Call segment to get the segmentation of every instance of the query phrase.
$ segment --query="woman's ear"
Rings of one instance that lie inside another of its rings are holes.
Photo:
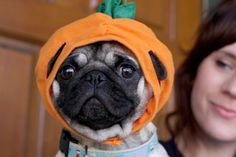
[[[160,80],[165,80],[167,76],[167,72],[165,67],[161,62],[157,56],[151,51],[149,51],[149,54],[150,56],[155,69],[158,79],[158,80],[162,81]]]
[[[61,53],[66,44],[65,42],[58,50],[55,55],[55,56],[52,57],[48,64],[48,68],[47,75],[48,77],[57,59]]]

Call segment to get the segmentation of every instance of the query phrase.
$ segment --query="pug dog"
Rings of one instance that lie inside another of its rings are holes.
[[[72,140],[69,141],[78,144],[85,148],[85,153],[91,149],[106,151],[124,151],[139,147],[145,144],[154,135],[156,135],[156,127],[151,123],[137,132],[131,134],[134,122],[143,115],[146,110],[146,106],[149,100],[153,95],[152,89],[145,80],[142,70],[136,58],[130,50],[121,44],[115,41],[103,41],[76,48],[71,53],[61,65],[52,84],[52,92],[51,96],[54,103],[55,107],[61,115],[71,127],[83,137],[66,132]],[[156,56],[149,52],[160,81],[166,77],[166,72],[164,67]],[[158,142],[156,147],[150,151],[147,157],[168,157],[167,153]],[[68,143],[62,143],[56,157],[67,157],[69,152]],[[123,139],[120,145],[109,145],[102,142],[112,137],[119,137]],[[58,54],[51,60],[48,72],[49,74]],[[63,45],[58,53],[63,49]]]

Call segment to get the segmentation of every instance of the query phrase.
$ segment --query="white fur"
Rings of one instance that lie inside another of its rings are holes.
[[[109,52],[105,57],[104,61],[107,63],[114,63],[114,52]]]
[[[143,96],[144,89],[145,85],[144,77],[142,77],[139,82],[138,85],[137,92],[140,98],[144,97]]]
[[[54,98],[57,99],[59,96],[60,92],[60,88],[59,83],[55,80],[54,80],[52,85],[53,93]]]
[[[114,63],[114,58],[115,60],[114,54],[121,55],[119,54],[124,54],[128,59],[133,61],[133,63],[135,63],[138,68],[139,66],[139,65],[137,61],[133,58],[129,56],[125,55],[125,53],[119,51],[119,53],[112,51],[110,52],[106,55],[104,62],[105,61],[107,63]]]
[[[77,57],[75,59],[76,63],[77,62],[79,66],[83,66],[88,63],[88,60],[86,55],[82,53],[79,53]]]
[[[133,61],[133,63],[135,63],[138,68],[139,66],[139,65],[135,58],[133,57],[133,53],[128,49],[122,46],[115,43],[111,44],[109,43],[105,43],[102,48],[104,52],[105,51],[108,51],[107,55],[105,57],[105,62],[108,63],[114,63],[114,56],[115,54],[119,55],[123,55],[127,57],[128,57],[128,59]]]

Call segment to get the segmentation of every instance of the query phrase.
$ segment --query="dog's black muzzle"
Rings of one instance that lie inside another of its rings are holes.
[[[81,76],[76,77],[72,80],[70,82],[66,87],[69,87],[64,91],[68,91],[65,94],[64,100],[57,100],[62,103],[62,110],[68,117],[77,122],[84,125],[89,127],[94,130],[102,129],[107,128],[115,124],[119,124],[130,115],[133,114],[134,110],[137,105],[129,98],[122,87],[109,76],[103,72],[96,70],[92,70]]]
[[[103,82],[107,80],[107,79],[106,75],[102,72],[98,71],[92,71],[88,73],[82,78],[91,85],[95,89],[98,87],[96,86],[100,86]]]

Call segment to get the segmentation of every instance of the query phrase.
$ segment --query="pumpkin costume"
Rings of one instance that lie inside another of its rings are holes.
[[[36,81],[44,104],[48,112],[62,123],[64,127],[68,129],[73,133],[79,136],[82,136],[72,128],[70,126],[60,114],[55,107],[51,98],[50,89],[60,66],[63,62],[74,49],[85,45],[101,41],[116,41],[122,44],[132,51],[140,64],[146,81],[152,88],[154,96],[151,99],[147,105],[146,111],[139,119],[134,122],[132,132],[138,131],[153,119],[155,115],[163,106],[166,102],[170,94],[173,82],[174,68],[171,54],[167,47],[158,40],[153,32],[145,25],[135,20],[124,17],[120,14],[117,15],[110,11],[111,15],[119,18],[115,18],[103,13],[95,13],[89,16],[74,22],[61,28],[55,32],[41,49],[35,72],[36,72]],[[165,67],[167,71],[167,77],[165,80],[159,81],[149,54],[148,51],[152,51],[159,59]],[[125,4],[122,1],[117,0],[116,8],[117,6],[116,12],[119,12],[119,8],[121,8],[126,12],[128,17],[132,17],[133,13],[130,14],[130,9],[134,8],[133,3]],[[62,46],[63,44],[64,46],[56,60],[49,75],[47,73],[50,60],[55,56],[57,52]],[[121,140],[118,136],[105,141],[108,143],[113,144]],[[105,2],[110,4],[115,1],[107,0],[98,7],[101,11],[105,12],[104,9]]]

